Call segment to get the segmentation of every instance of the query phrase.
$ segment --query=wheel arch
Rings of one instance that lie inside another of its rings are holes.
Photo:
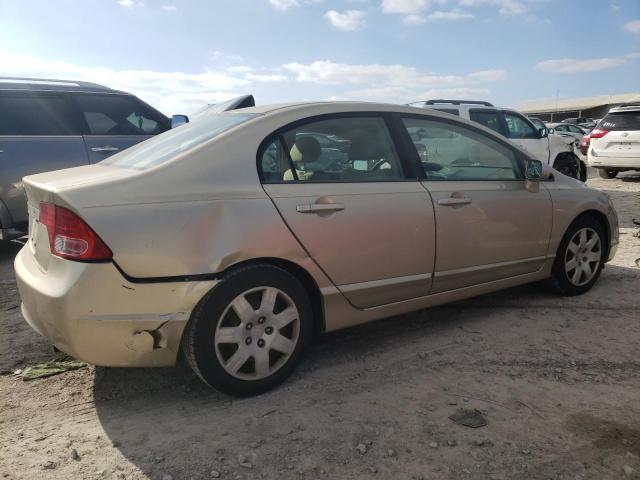
[[[291,261],[274,257],[259,257],[239,262],[229,266],[224,271],[220,272],[220,276],[237,269],[252,265],[271,265],[283,269],[295,277],[302,285],[309,296],[313,313],[314,335],[320,334],[325,331],[325,324],[324,305],[320,289],[311,274],[303,267]]]
[[[582,212],[575,218],[567,228],[567,232],[572,224],[576,222],[579,218],[586,217],[590,217],[596,220],[602,227],[605,233],[606,249],[606,258],[608,258],[611,241],[611,228],[607,219],[606,215],[600,211],[595,209],[590,209]]]

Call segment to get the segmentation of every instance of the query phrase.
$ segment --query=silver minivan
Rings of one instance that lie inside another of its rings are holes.
[[[27,232],[28,213],[22,182],[23,177],[31,174],[100,162],[111,155],[171,128],[172,124],[176,125],[189,121],[185,116],[177,115],[170,119],[133,95],[96,84],[84,82],[19,78],[0,78],[0,241],[20,236]]]

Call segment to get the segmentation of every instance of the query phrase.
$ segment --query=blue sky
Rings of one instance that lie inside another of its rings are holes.
[[[0,0],[0,76],[34,76],[93,81],[134,93],[166,113],[189,113],[206,103],[213,103],[244,93],[253,93],[260,104],[296,100],[361,100],[405,103],[435,97],[484,99],[512,107],[529,100],[635,92],[640,91],[640,0],[360,0]]]

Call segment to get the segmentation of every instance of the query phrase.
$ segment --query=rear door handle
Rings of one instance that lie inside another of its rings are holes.
[[[317,213],[339,211],[344,210],[345,208],[344,204],[338,203],[328,203],[326,204],[309,204],[297,205],[296,211],[300,213]]]
[[[438,205],[447,206],[455,206],[468,204],[472,203],[472,199],[463,197],[461,198],[452,197],[448,198],[440,199],[437,201]]]
[[[93,152],[102,152],[100,153],[114,152],[119,151],[119,148],[110,146],[101,146],[97,147],[92,147],[91,150]]]

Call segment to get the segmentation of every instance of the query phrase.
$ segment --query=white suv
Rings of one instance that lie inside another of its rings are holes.
[[[631,170],[640,170],[640,105],[629,105],[610,109],[609,113],[602,119],[590,134],[590,146],[588,150],[588,165],[597,168],[601,178],[614,178],[620,171]]]
[[[429,100],[411,103],[411,106],[429,108],[448,113],[477,122],[501,134],[520,147],[526,150],[537,159],[548,164],[565,175],[585,181],[587,173],[585,164],[575,153],[572,137],[563,137],[549,134],[547,128],[538,128],[524,115],[512,109],[494,107],[491,103],[482,101],[452,100]]]

